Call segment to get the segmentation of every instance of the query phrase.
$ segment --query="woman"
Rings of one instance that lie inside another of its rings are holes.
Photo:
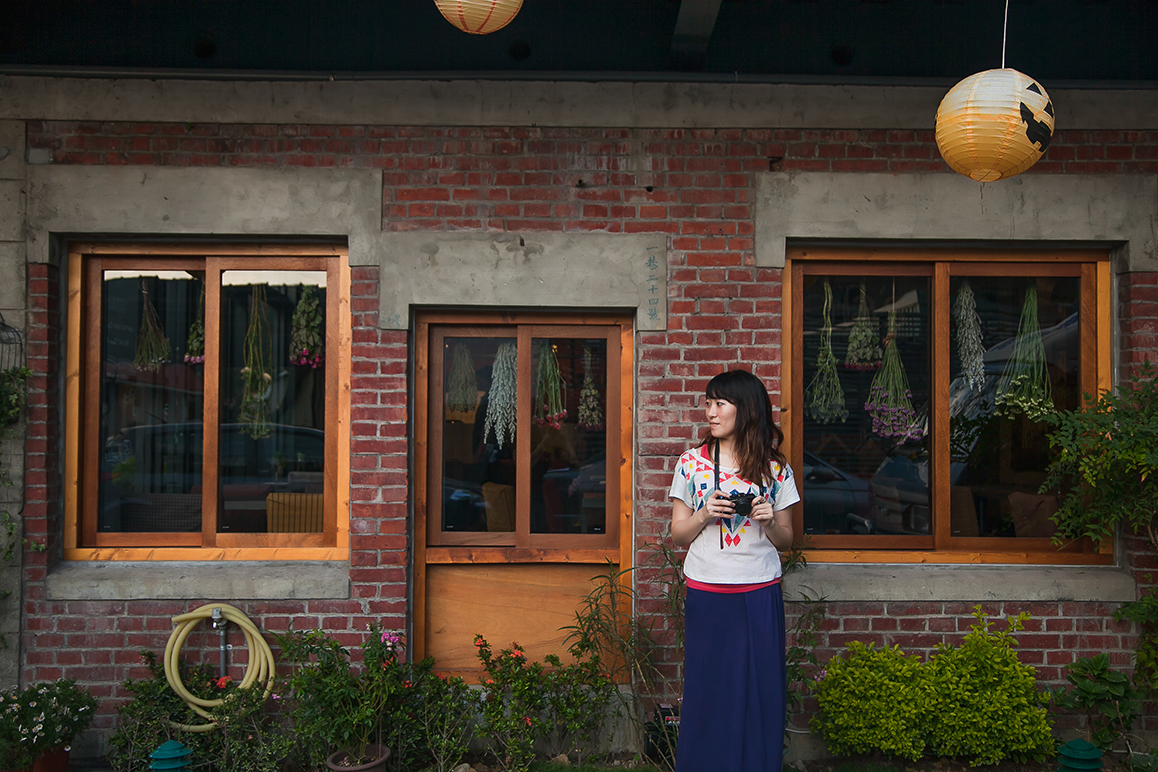
[[[716,375],[706,386],[708,428],[699,446],[680,455],[670,493],[673,503],[671,531],[677,546],[689,546],[684,565],[688,588],[686,604],[684,689],[676,772],[775,772],[781,768],[786,704],[784,620],[779,551],[791,547],[793,536],[789,507],[800,499],[792,473],[779,446],[784,436],[772,420],[770,399],[764,385],[749,371],[735,370]]]

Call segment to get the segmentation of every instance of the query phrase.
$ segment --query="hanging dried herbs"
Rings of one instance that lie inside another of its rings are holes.
[[[896,344],[896,312],[894,308],[888,312],[888,323],[882,365],[871,385],[869,398],[864,409],[871,414],[873,419],[872,431],[880,437],[919,440],[923,435],[923,430],[917,422],[911,399],[911,393],[906,373]]]
[[[849,333],[845,367],[854,370],[875,370],[881,366],[882,353],[877,332],[878,323],[869,310],[867,302],[866,282],[862,280],[860,286],[860,298],[857,316]]]
[[[810,416],[819,423],[845,422],[848,416],[844,395],[837,371],[837,362],[831,347],[832,330],[831,315],[832,293],[829,280],[825,279],[823,283],[824,294],[823,317],[820,347],[817,354],[816,373],[806,392],[807,409]]]
[[[159,317],[149,295],[147,280],[142,277],[141,286],[143,309],[141,325],[136,343],[134,366],[141,370],[157,371],[161,364],[168,362],[171,355],[171,348],[164,331],[161,326]]]
[[[981,320],[977,311],[976,300],[969,281],[965,279],[962,284],[953,307],[953,315],[956,326],[958,353],[961,363],[963,374],[969,387],[974,391],[979,392],[983,389],[985,380],[983,359],[985,351],[982,342]]]
[[[315,369],[321,365],[324,360],[324,329],[322,311],[319,299],[312,286],[301,285],[301,292],[291,320],[290,360],[294,365],[307,366]]]
[[[242,425],[240,432],[256,439],[271,435],[269,422],[269,400],[272,382],[272,342],[267,312],[265,285],[252,285],[250,318],[244,342],[242,376],[243,388],[239,419]]]
[[[191,326],[188,333],[184,361],[191,364],[199,364],[204,362],[204,307],[205,293],[204,282],[201,283],[197,317]]]
[[[468,346],[462,343],[456,343],[452,353],[452,360],[447,389],[447,408],[453,412],[469,412],[474,410],[478,401],[478,385],[473,360]]]
[[[1008,417],[1021,413],[1032,421],[1042,421],[1056,412],[1051,393],[1051,384],[1046,366],[1044,344],[1042,340],[1037,308],[1037,284],[1032,279],[1026,291],[1013,351],[1004,368],[996,390],[995,402],[997,414]]]
[[[584,370],[584,379],[580,394],[578,413],[578,429],[586,431],[601,431],[604,427],[604,419],[598,390],[594,383],[591,366],[592,353],[590,348],[584,348],[583,356]]]
[[[500,345],[496,354],[492,370],[492,380],[484,426],[484,442],[493,428],[498,448],[502,447],[505,436],[509,435],[510,442],[514,442],[516,434],[517,403],[517,345],[511,341]]]
[[[536,380],[535,403],[532,409],[533,421],[537,424],[559,429],[568,413],[563,406],[563,399],[562,395],[564,383],[560,372],[554,346],[546,339],[540,345]]]

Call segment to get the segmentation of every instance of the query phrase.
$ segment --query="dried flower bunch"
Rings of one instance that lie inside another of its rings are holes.
[[[478,400],[478,384],[472,356],[468,346],[462,343],[457,343],[454,347],[446,394],[447,406],[451,412],[469,412],[475,410]]]
[[[536,382],[535,403],[532,410],[533,420],[536,424],[559,429],[567,415],[562,396],[564,384],[559,368],[554,346],[547,340],[543,340],[540,345]]]
[[[600,401],[599,393],[594,383],[591,366],[592,353],[590,348],[584,348],[583,356],[584,366],[584,380],[580,395],[580,401],[578,411],[578,429],[586,431],[601,431],[604,427],[604,418]]]
[[[983,358],[985,351],[982,341],[981,321],[977,310],[975,297],[967,278],[962,284],[953,307],[953,317],[956,324],[958,351],[964,376],[968,385],[973,391],[980,392],[984,386],[984,365]]]
[[[160,322],[159,316],[149,296],[147,280],[142,276],[141,283],[143,310],[141,325],[136,343],[134,366],[141,370],[156,372],[162,364],[169,361],[171,354],[171,348]]]
[[[243,388],[239,419],[242,425],[241,432],[255,439],[270,436],[269,415],[269,397],[272,380],[271,334],[266,307],[266,293],[264,285],[252,285],[250,320],[244,342],[244,365],[240,372],[243,380]]]
[[[1020,412],[1033,421],[1044,420],[1056,412],[1051,393],[1051,384],[1046,366],[1044,344],[1042,340],[1037,309],[1037,289],[1035,281],[1031,281],[1026,291],[1013,352],[1006,364],[997,386],[995,400],[996,414],[1011,418]]]
[[[204,354],[204,307],[205,293],[204,282],[201,282],[200,293],[198,304],[198,313],[196,319],[190,327],[187,339],[184,359],[185,363],[196,364],[203,363],[205,359]]]
[[[484,441],[493,428],[498,447],[501,448],[507,435],[513,444],[516,435],[517,401],[517,345],[512,342],[505,342],[498,347],[493,366],[492,383],[488,398],[487,411],[484,426]]]
[[[319,300],[312,286],[301,285],[301,293],[292,316],[291,325],[290,360],[295,365],[317,368],[324,362],[324,330],[322,310]]]
[[[845,422],[849,414],[845,404],[845,399],[837,371],[837,362],[832,350],[831,342],[832,334],[831,312],[832,292],[829,280],[825,279],[823,283],[824,294],[823,323],[820,346],[817,354],[816,373],[806,392],[809,415],[819,423]]]
[[[912,406],[910,390],[906,372],[900,358],[896,342],[896,310],[889,310],[887,334],[884,343],[884,354],[881,368],[873,379],[868,400],[865,404],[865,410],[871,414],[873,419],[872,431],[880,437],[919,440],[923,435],[923,430],[916,420],[915,412]]]
[[[881,366],[882,352],[877,331],[877,322],[870,313],[867,302],[866,282],[862,280],[860,286],[860,298],[857,316],[849,333],[845,367],[852,370],[875,370]]]

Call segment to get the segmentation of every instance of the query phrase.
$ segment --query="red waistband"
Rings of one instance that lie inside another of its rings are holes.
[[[727,584],[707,583],[701,582],[688,578],[686,582],[688,588],[709,592],[720,593],[740,593],[754,591],[780,583],[782,579],[778,578],[771,581],[751,584]]]

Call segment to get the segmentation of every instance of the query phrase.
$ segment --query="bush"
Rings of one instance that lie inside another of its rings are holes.
[[[938,756],[966,758],[974,766],[1011,758],[1018,761],[1044,761],[1053,751],[1047,693],[1037,690],[1034,668],[1022,664],[1016,657],[1014,632],[1023,628],[1026,613],[1010,619],[1007,631],[994,632],[985,614],[977,607],[974,614],[977,622],[960,646],[941,645],[925,665],[895,647],[880,650],[856,641],[850,644],[847,658],[834,657],[817,686],[819,713],[812,720],[812,728],[822,734],[835,754],[853,754],[879,752],[916,761],[927,751]]]
[[[830,661],[817,687],[819,710],[811,722],[812,729],[821,733],[833,753],[840,754],[856,754],[876,751],[913,760],[920,758],[925,746],[921,725],[921,714],[918,696],[919,660],[905,655],[897,646],[878,650],[874,646],[852,641],[848,646],[849,654],[845,659],[835,657]]]
[[[1020,762],[1043,761],[1052,753],[1054,745],[1048,712],[1048,694],[1037,689],[1034,669],[1019,662],[1013,647],[1018,644],[1011,633],[1021,630],[1029,615],[1024,613],[1009,618],[1007,631],[994,632],[987,617],[978,607],[973,614],[977,621],[959,648],[942,644],[921,670],[923,724],[930,751],[936,756],[968,757],[971,765],[994,764],[1008,757]]]

